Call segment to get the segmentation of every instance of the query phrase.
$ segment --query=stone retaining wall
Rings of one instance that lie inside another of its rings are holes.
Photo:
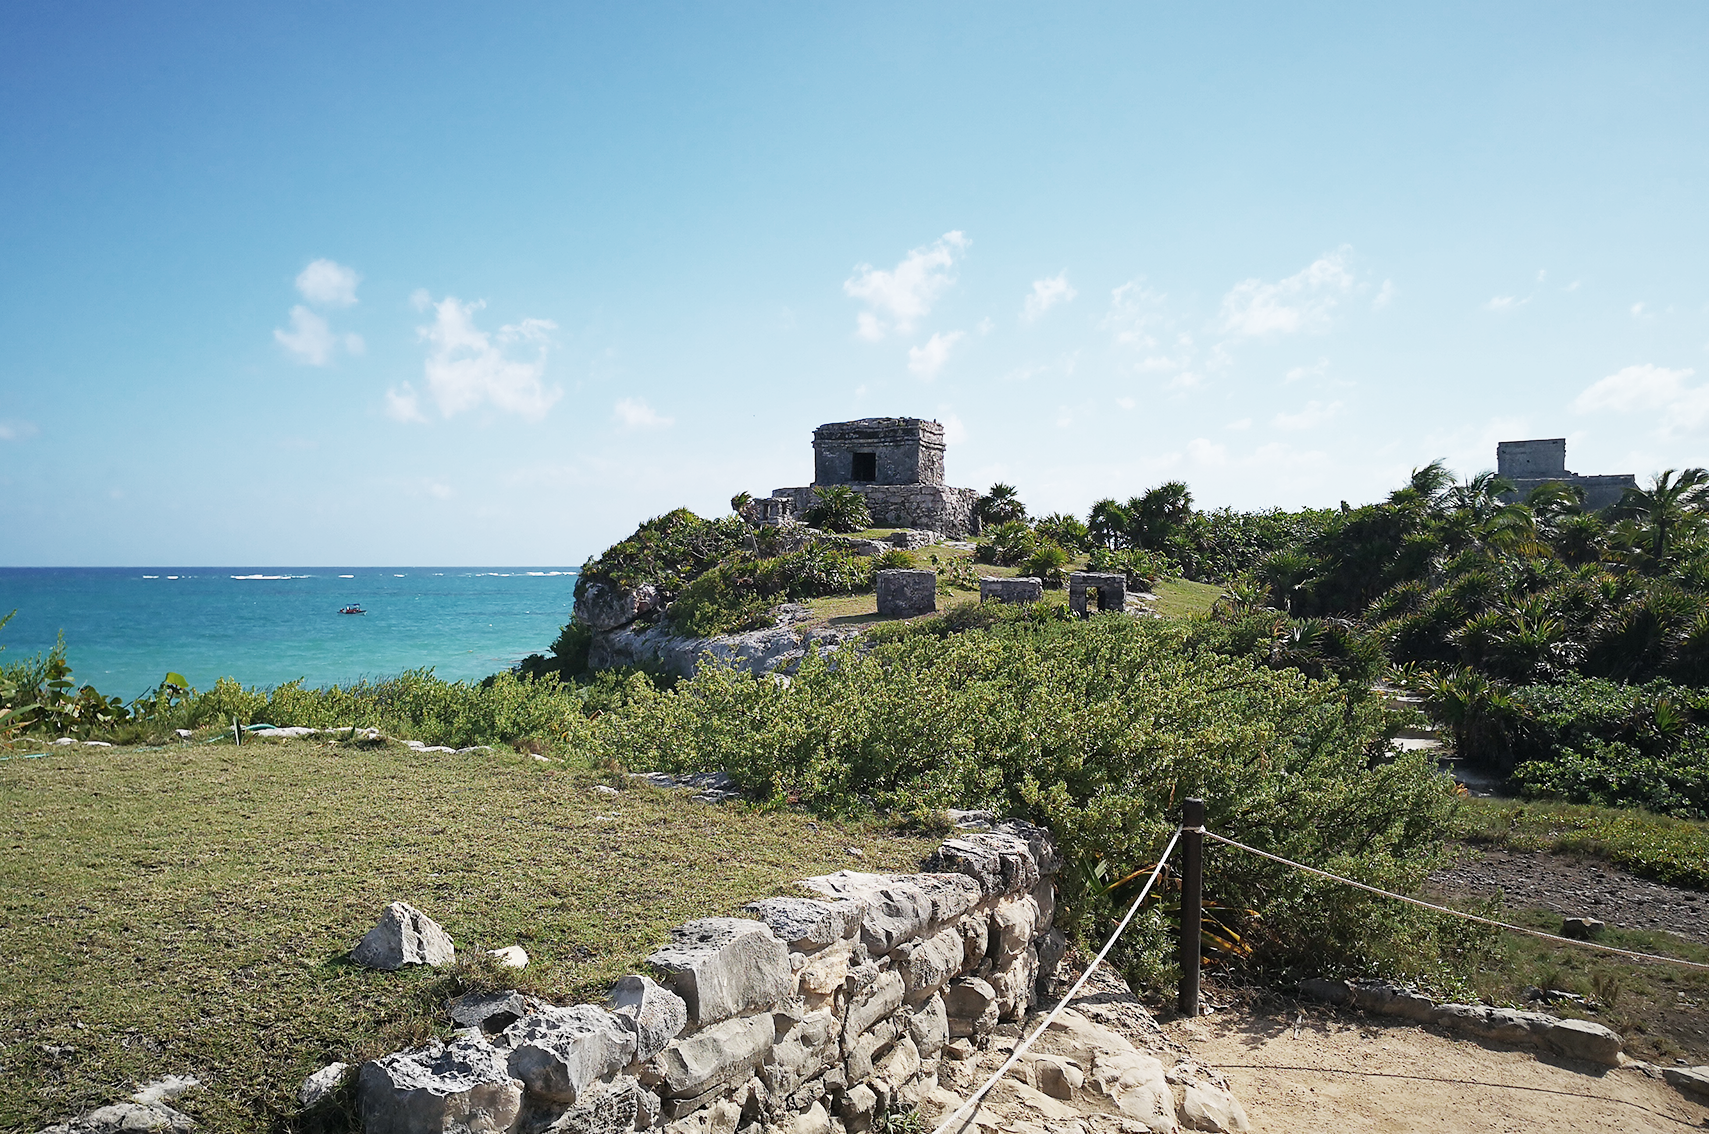
[[[1000,1022],[1020,1020],[1063,955],[1066,939],[1052,927],[1059,856],[1049,833],[1025,823],[1012,822],[945,841],[917,874],[883,875],[844,871],[801,881],[794,894],[752,902],[741,918],[705,918],[674,929],[671,942],[648,957],[651,974],[624,977],[606,1005],[547,1006],[515,993],[463,998],[452,1009],[463,1030],[449,1043],[435,1042],[362,1065],[356,1100],[368,1134],[460,1131],[603,1134],[662,1127],[670,1134],[729,1134],[752,1123],[802,1134],[861,1134],[886,1112],[909,1110],[936,1087],[940,1053],[956,1036],[983,1040]]]

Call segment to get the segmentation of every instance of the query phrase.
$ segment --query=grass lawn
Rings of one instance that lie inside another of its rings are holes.
[[[407,899],[447,927],[462,955],[520,942],[534,960],[513,983],[560,1000],[595,999],[686,919],[727,913],[797,877],[844,868],[913,870],[938,840],[869,826],[843,826],[795,813],[761,814],[740,806],[709,807],[623,779],[506,752],[458,756],[296,741],[191,745],[165,750],[55,748],[44,759],[0,761],[5,848],[0,893],[0,1129],[27,1132],[128,1094],[133,1083],[170,1074],[194,1074],[205,1086],[175,1103],[212,1131],[287,1130],[302,1077],[330,1060],[356,1061],[450,1029],[442,1010],[447,995],[494,980],[493,970],[473,963],[451,972],[366,973],[344,959],[387,902]],[[591,792],[601,781],[623,788],[616,798]]]
[[[1464,837],[1476,841],[1512,846],[1520,849],[1557,851],[1603,858],[1643,876],[1678,885],[1709,890],[1709,823],[1681,820],[1636,809],[1618,809],[1550,802],[1469,798],[1463,801]]]
[[[1208,615],[1217,599],[1223,594],[1222,588],[1211,584],[1200,583],[1177,578],[1160,580],[1154,586],[1154,593],[1158,596],[1154,610],[1166,617],[1191,617]]]

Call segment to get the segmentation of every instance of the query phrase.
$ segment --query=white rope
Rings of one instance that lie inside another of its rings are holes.
[[[1244,844],[1204,829],[1203,834],[1214,840],[1276,862],[1375,894],[1474,922],[1563,944],[1599,950],[1638,959],[1664,962],[1709,971],[1709,965],[1677,958],[1626,950],[1589,941],[1568,938],[1475,915],[1412,897],[1388,891],[1288,859]]]
[[[974,1106],[1014,1065],[1078,994],[1092,973],[1104,959],[1133,918],[1159,876],[1181,834],[1181,829],[1176,829],[1152,873],[1127,913],[1106,943],[1057,1006],[1023,1043],[1018,1046],[1006,1062],[964,1102],[938,1125],[932,1134],[945,1134],[970,1106]]]

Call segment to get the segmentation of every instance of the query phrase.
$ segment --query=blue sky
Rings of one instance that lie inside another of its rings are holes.
[[[1566,435],[1577,472],[1638,472],[1709,462],[1708,8],[1700,4],[1397,5],[629,5],[13,5],[0,14],[0,564],[568,564],[677,504],[720,513],[733,492],[807,483],[814,424],[876,414],[935,416],[948,425],[952,483],[1015,482],[1032,510],[1075,509],[1181,477],[1203,505],[1291,506],[1370,501],[1437,456],[1467,474],[1491,465],[1497,439]]]

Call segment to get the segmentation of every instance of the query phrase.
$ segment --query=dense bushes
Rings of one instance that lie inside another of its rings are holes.
[[[832,533],[847,534],[870,528],[872,522],[870,511],[864,496],[852,488],[844,486],[830,486],[815,489],[815,501],[804,516],[808,524]]]
[[[761,628],[766,624],[767,611],[779,602],[869,590],[873,585],[876,559],[859,557],[837,547],[814,543],[799,551],[771,558],[737,555],[706,571],[688,585],[667,612],[674,630],[690,637],[704,637]]]
[[[640,766],[729,771],[765,800],[799,802],[824,811],[855,811],[870,802],[908,812],[984,805],[1049,824],[1082,867],[1103,861],[1122,873],[1143,866],[1159,851],[1183,797],[1204,795],[1216,828],[1275,851],[1404,889],[1421,881],[1452,802],[1449,787],[1426,757],[1394,755],[1384,743],[1382,710],[1366,701],[1349,702],[1337,686],[1198,646],[1185,629],[1113,618],[1071,623],[1019,611],[991,626],[940,637],[924,627],[897,634],[861,658],[840,655],[836,669],[811,660],[788,686],[709,668],[667,693],[605,715],[598,723],[595,752]],[[1345,890],[1320,887],[1251,858],[1218,855],[1214,874],[1219,901],[1264,912],[1257,935],[1269,961],[1356,969],[1368,964],[1406,965],[1427,954],[1428,921]],[[1070,874],[1065,899],[1069,923],[1088,929],[1104,907],[1084,875]],[[1140,929],[1133,959],[1155,970],[1165,951],[1161,925],[1154,917]]]
[[[717,520],[705,520],[683,507],[642,523],[635,533],[584,564],[575,584],[575,598],[580,599],[589,584],[598,581],[628,588],[645,583],[655,586],[666,602],[675,597],[682,587],[712,564],[741,549],[747,526],[736,515]]]

